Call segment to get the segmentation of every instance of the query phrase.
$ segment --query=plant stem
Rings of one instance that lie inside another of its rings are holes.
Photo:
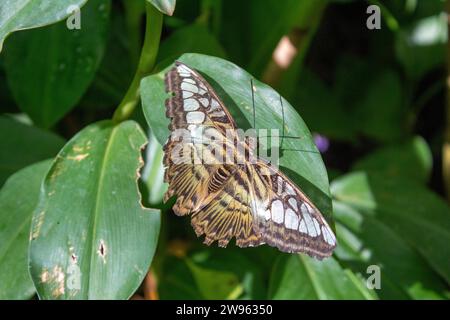
[[[162,28],[163,14],[157,10],[154,6],[149,3],[146,3],[146,22],[145,37],[138,66],[135,75],[129,88],[124,98],[116,110],[113,116],[113,122],[118,123],[127,119],[130,117],[139,101],[140,97],[140,83],[142,78],[147,75],[150,74],[154,67],[159,47],[161,32]]]
[[[450,43],[447,41],[447,76],[446,80],[447,90],[447,95],[446,126],[444,138],[444,142],[442,148],[442,156],[443,176],[444,184],[446,188],[447,200],[450,204],[450,50]],[[448,16],[450,13],[450,4],[448,1],[446,10]],[[450,31],[450,24],[446,24],[449,31]]]

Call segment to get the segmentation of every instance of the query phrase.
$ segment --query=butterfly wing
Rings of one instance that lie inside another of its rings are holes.
[[[216,192],[210,194],[210,199],[207,204],[200,210],[193,213],[191,223],[197,235],[198,236],[205,235],[204,243],[208,245],[217,240],[219,246],[225,247],[232,238],[236,238],[236,245],[243,247],[256,246],[262,244],[261,235],[257,230],[251,208],[252,195],[249,175],[246,166],[235,166],[228,167],[230,170],[220,176],[225,177],[224,182]]]
[[[320,212],[303,192],[286,176],[272,165],[259,161],[255,164],[250,164],[249,169],[251,178],[252,194],[252,201],[251,206],[256,228],[261,235],[262,241],[285,252],[301,252],[320,259],[330,256],[336,245],[336,239],[332,230]]]
[[[200,74],[180,62],[176,62],[174,67],[165,76],[166,91],[172,94],[172,97],[166,100],[166,116],[172,119],[169,128],[172,133],[164,147],[165,181],[169,183],[169,188],[165,195],[165,201],[177,194],[177,201],[173,209],[176,214],[181,215],[188,214],[199,209],[206,204],[207,198],[209,193],[206,187],[209,180],[222,164],[224,144],[228,141],[226,134],[234,131],[236,126],[232,118],[213,90]],[[233,146],[229,142],[228,149],[233,153]]]

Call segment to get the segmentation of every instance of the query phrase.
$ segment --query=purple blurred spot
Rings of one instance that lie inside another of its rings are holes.
[[[329,148],[330,143],[328,138],[319,134],[314,133],[313,136],[314,141],[318,149],[321,153],[325,153]]]

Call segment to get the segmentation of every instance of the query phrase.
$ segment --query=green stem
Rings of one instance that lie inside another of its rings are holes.
[[[129,118],[139,102],[140,96],[140,83],[142,78],[147,75],[150,74],[154,67],[159,47],[163,17],[162,13],[155,8],[150,3],[146,3],[146,24],[145,37],[137,70],[130,86],[124,98],[116,110],[113,116],[113,120],[116,124]]]

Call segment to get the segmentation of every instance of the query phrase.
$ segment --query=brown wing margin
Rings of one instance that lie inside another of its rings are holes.
[[[251,172],[254,201],[252,210],[255,216],[257,228],[264,242],[284,252],[293,253],[305,253],[320,260],[331,255],[336,245],[335,235],[320,212],[300,189],[287,177],[280,171],[268,164],[260,162],[248,166]]]

